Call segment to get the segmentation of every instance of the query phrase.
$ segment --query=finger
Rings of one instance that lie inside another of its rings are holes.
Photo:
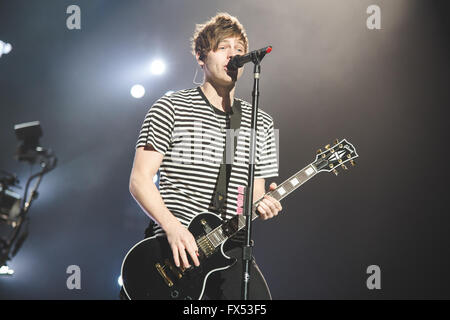
[[[272,197],[270,197],[270,199],[273,203],[279,212],[280,210],[281,212],[282,208],[281,203],[274,198]]]
[[[261,215],[265,215],[266,213],[266,212],[263,206],[262,205],[262,201],[260,201],[257,207],[257,209],[260,214]]]
[[[195,239],[193,235],[189,233],[189,237],[190,239],[186,241],[186,249],[191,257],[193,262],[195,266],[199,266],[200,264],[199,260],[198,259],[198,247]]]
[[[259,202],[258,207],[257,205],[257,209],[259,213],[259,215],[262,220],[266,220],[267,218],[266,211],[262,205],[261,206],[262,202],[263,201]]]
[[[173,258],[176,266],[179,267],[180,265],[179,259],[178,248],[176,246],[172,246]]]
[[[195,266],[199,266],[198,253],[198,248],[195,242],[195,240],[192,235],[192,242],[187,244],[187,250],[193,261]]]
[[[191,257],[193,262],[194,262],[194,265],[198,267],[200,264],[197,254],[198,254],[198,251],[196,250],[190,250],[189,253]]]
[[[184,246],[180,251],[179,249],[180,256],[183,263],[183,265],[185,268],[189,268],[190,267],[187,257],[186,252]]]
[[[277,184],[274,182],[273,182],[269,185],[269,189],[272,190],[276,189],[277,188]]]
[[[274,206],[274,207],[277,211],[281,211],[282,209],[282,207],[279,201],[278,201],[274,198],[271,196],[267,196],[266,200],[267,198]]]
[[[269,207],[272,214],[276,215],[278,212],[278,208],[276,204],[276,200],[272,197],[270,196],[266,196],[264,200],[265,200],[264,203]]]
[[[265,216],[268,218],[272,218],[274,215],[273,210],[271,208],[265,201],[261,201],[260,204],[261,205],[263,210],[264,210]]]
[[[271,202],[274,206],[274,208],[278,211],[282,211],[280,210],[284,208],[281,207],[281,203],[273,197],[271,196],[264,196],[264,199],[266,199]]]
[[[263,220],[267,220],[268,218],[266,214],[264,213],[260,213],[260,218]]]

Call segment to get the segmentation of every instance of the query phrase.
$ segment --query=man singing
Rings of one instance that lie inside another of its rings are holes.
[[[200,265],[196,240],[187,227],[189,223],[197,214],[208,211],[218,214],[224,219],[230,219],[236,215],[238,191],[238,186],[247,186],[249,160],[248,156],[250,140],[249,135],[239,134],[235,141],[233,162],[227,163],[225,178],[227,185],[224,195],[218,192],[219,176],[224,158],[224,148],[233,145],[226,137],[234,118],[240,120],[240,129],[250,128],[252,107],[250,103],[234,97],[236,83],[243,73],[243,68],[230,71],[227,67],[231,57],[248,53],[248,41],[244,28],[236,18],[225,13],[219,13],[204,24],[197,25],[192,41],[192,51],[204,73],[204,79],[201,86],[172,93],[157,100],[147,113],[137,141],[135,157],[130,179],[130,192],[141,207],[152,219],[150,226],[146,231],[146,236],[166,236],[173,253],[173,260],[176,266],[190,267],[189,259],[196,267]],[[278,169],[273,120],[265,111],[258,110],[257,147],[255,161],[254,190],[253,197],[255,201],[264,196],[256,209],[263,220],[274,218],[282,209],[279,202],[265,194],[265,179],[278,176]],[[243,236],[241,232],[225,243],[224,251],[228,256],[238,258],[237,263],[227,269],[212,273],[207,280],[201,299],[241,299],[242,253]],[[253,260],[251,264],[250,299],[271,299],[270,291],[261,272]],[[153,182],[153,178],[159,169],[160,173],[159,191]],[[276,189],[276,183],[271,183],[270,190]]]

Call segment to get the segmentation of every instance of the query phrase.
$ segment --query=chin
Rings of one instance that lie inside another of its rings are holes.
[[[219,85],[224,87],[233,86],[235,85],[236,81],[229,77],[227,78],[225,78],[219,79],[215,82]]]
[[[240,77],[241,76],[237,74],[233,75],[228,75],[227,73],[227,76],[226,81],[230,84],[235,84]]]

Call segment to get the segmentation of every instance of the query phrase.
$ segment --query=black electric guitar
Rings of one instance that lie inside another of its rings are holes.
[[[214,272],[231,267],[237,261],[225,255],[222,247],[226,241],[240,230],[245,227],[245,216],[237,215],[232,219],[224,221],[216,214],[208,212],[198,214],[190,223],[188,229],[195,237],[199,251],[200,266],[196,267],[191,263],[191,268],[176,267],[173,258],[173,254],[166,237],[162,236],[146,238],[131,248],[125,257],[122,266],[121,274],[124,291],[129,299],[202,299],[207,279]],[[304,168],[279,185],[276,189],[267,193],[279,201],[320,172],[332,172],[338,174],[336,168],[341,167],[347,169],[346,163],[355,164],[353,159],[358,157],[355,148],[344,139],[340,141],[336,140],[332,146],[326,145],[324,151],[319,149],[315,161]],[[253,203],[252,220],[257,219],[256,206],[262,198]]]

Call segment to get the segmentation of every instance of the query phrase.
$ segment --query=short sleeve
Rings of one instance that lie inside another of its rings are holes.
[[[275,136],[274,124],[272,118],[268,118],[270,119],[268,124],[265,128],[263,134],[263,139],[262,147],[257,158],[254,177],[257,178],[261,178],[278,177],[278,160],[276,134]]]
[[[154,103],[146,115],[139,134],[138,140],[136,144],[136,148],[149,145],[153,146],[155,150],[164,155],[171,144],[175,118],[175,114],[173,105],[171,101],[168,97],[162,97]]]

